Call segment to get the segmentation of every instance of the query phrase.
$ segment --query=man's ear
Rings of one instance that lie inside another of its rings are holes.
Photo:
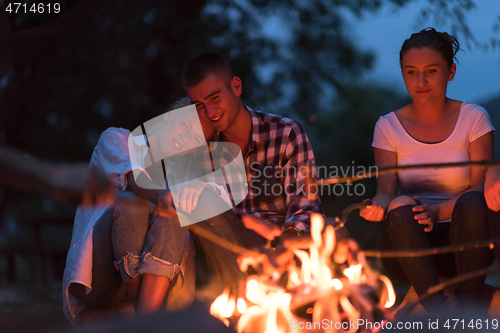
[[[237,76],[234,76],[231,81],[231,87],[236,96],[240,96],[242,93],[242,83],[241,79]]]

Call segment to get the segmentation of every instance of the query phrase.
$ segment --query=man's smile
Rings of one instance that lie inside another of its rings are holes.
[[[215,117],[211,118],[209,118],[211,122],[215,122],[219,121],[222,117],[224,113],[221,114]]]

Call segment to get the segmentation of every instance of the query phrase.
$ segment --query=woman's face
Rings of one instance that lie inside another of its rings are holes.
[[[167,112],[164,116],[165,123],[161,129],[161,148],[166,157],[185,153],[194,148],[202,146],[206,144],[206,139],[212,136],[215,131],[212,125],[199,118],[196,109],[193,104],[189,109],[184,108]]]
[[[402,73],[406,88],[412,98],[414,103],[423,103],[437,101],[446,97],[447,83],[452,80],[456,72],[456,65],[454,64],[449,68],[447,63],[439,52],[429,47],[422,47],[420,48],[412,48],[403,55],[402,62]]]

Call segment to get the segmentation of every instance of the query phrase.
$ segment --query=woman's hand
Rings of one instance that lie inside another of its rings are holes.
[[[360,216],[364,218],[369,221],[373,221],[376,222],[381,221],[384,217],[385,210],[383,209],[379,203],[375,200],[372,201],[371,199],[366,199],[362,202],[372,204],[360,210]]]
[[[424,232],[428,232],[432,231],[436,222],[438,214],[436,205],[430,207],[426,204],[418,197],[414,196],[413,199],[416,201],[417,205],[412,208],[412,212],[419,213],[414,215],[415,220],[417,220],[419,224],[426,225]]]
[[[185,213],[189,214],[196,208],[198,201],[199,197],[203,191],[207,186],[204,182],[197,180],[191,180],[187,185],[173,193],[174,201],[178,203],[180,207],[179,208]]]

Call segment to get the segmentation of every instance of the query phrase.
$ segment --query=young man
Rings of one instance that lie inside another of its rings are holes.
[[[286,237],[296,237],[299,233],[309,232],[309,217],[314,212],[321,212],[319,200],[313,201],[309,200],[302,189],[304,185],[304,176],[315,171],[315,161],[310,143],[300,124],[288,118],[255,111],[244,105],[241,100],[242,82],[240,78],[234,75],[230,65],[222,56],[210,52],[193,58],[186,66],[183,72],[182,82],[188,96],[197,107],[200,118],[212,124],[217,132],[214,141],[231,143],[238,146],[243,157],[246,175],[248,193],[241,203],[235,203],[232,210],[236,215],[232,224],[241,225],[240,217],[244,214],[251,214],[281,227],[280,243]],[[235,232],[242,234],[252,233],[247,229],[234,227]],[[265,240],[260,236],[262,244]]]

